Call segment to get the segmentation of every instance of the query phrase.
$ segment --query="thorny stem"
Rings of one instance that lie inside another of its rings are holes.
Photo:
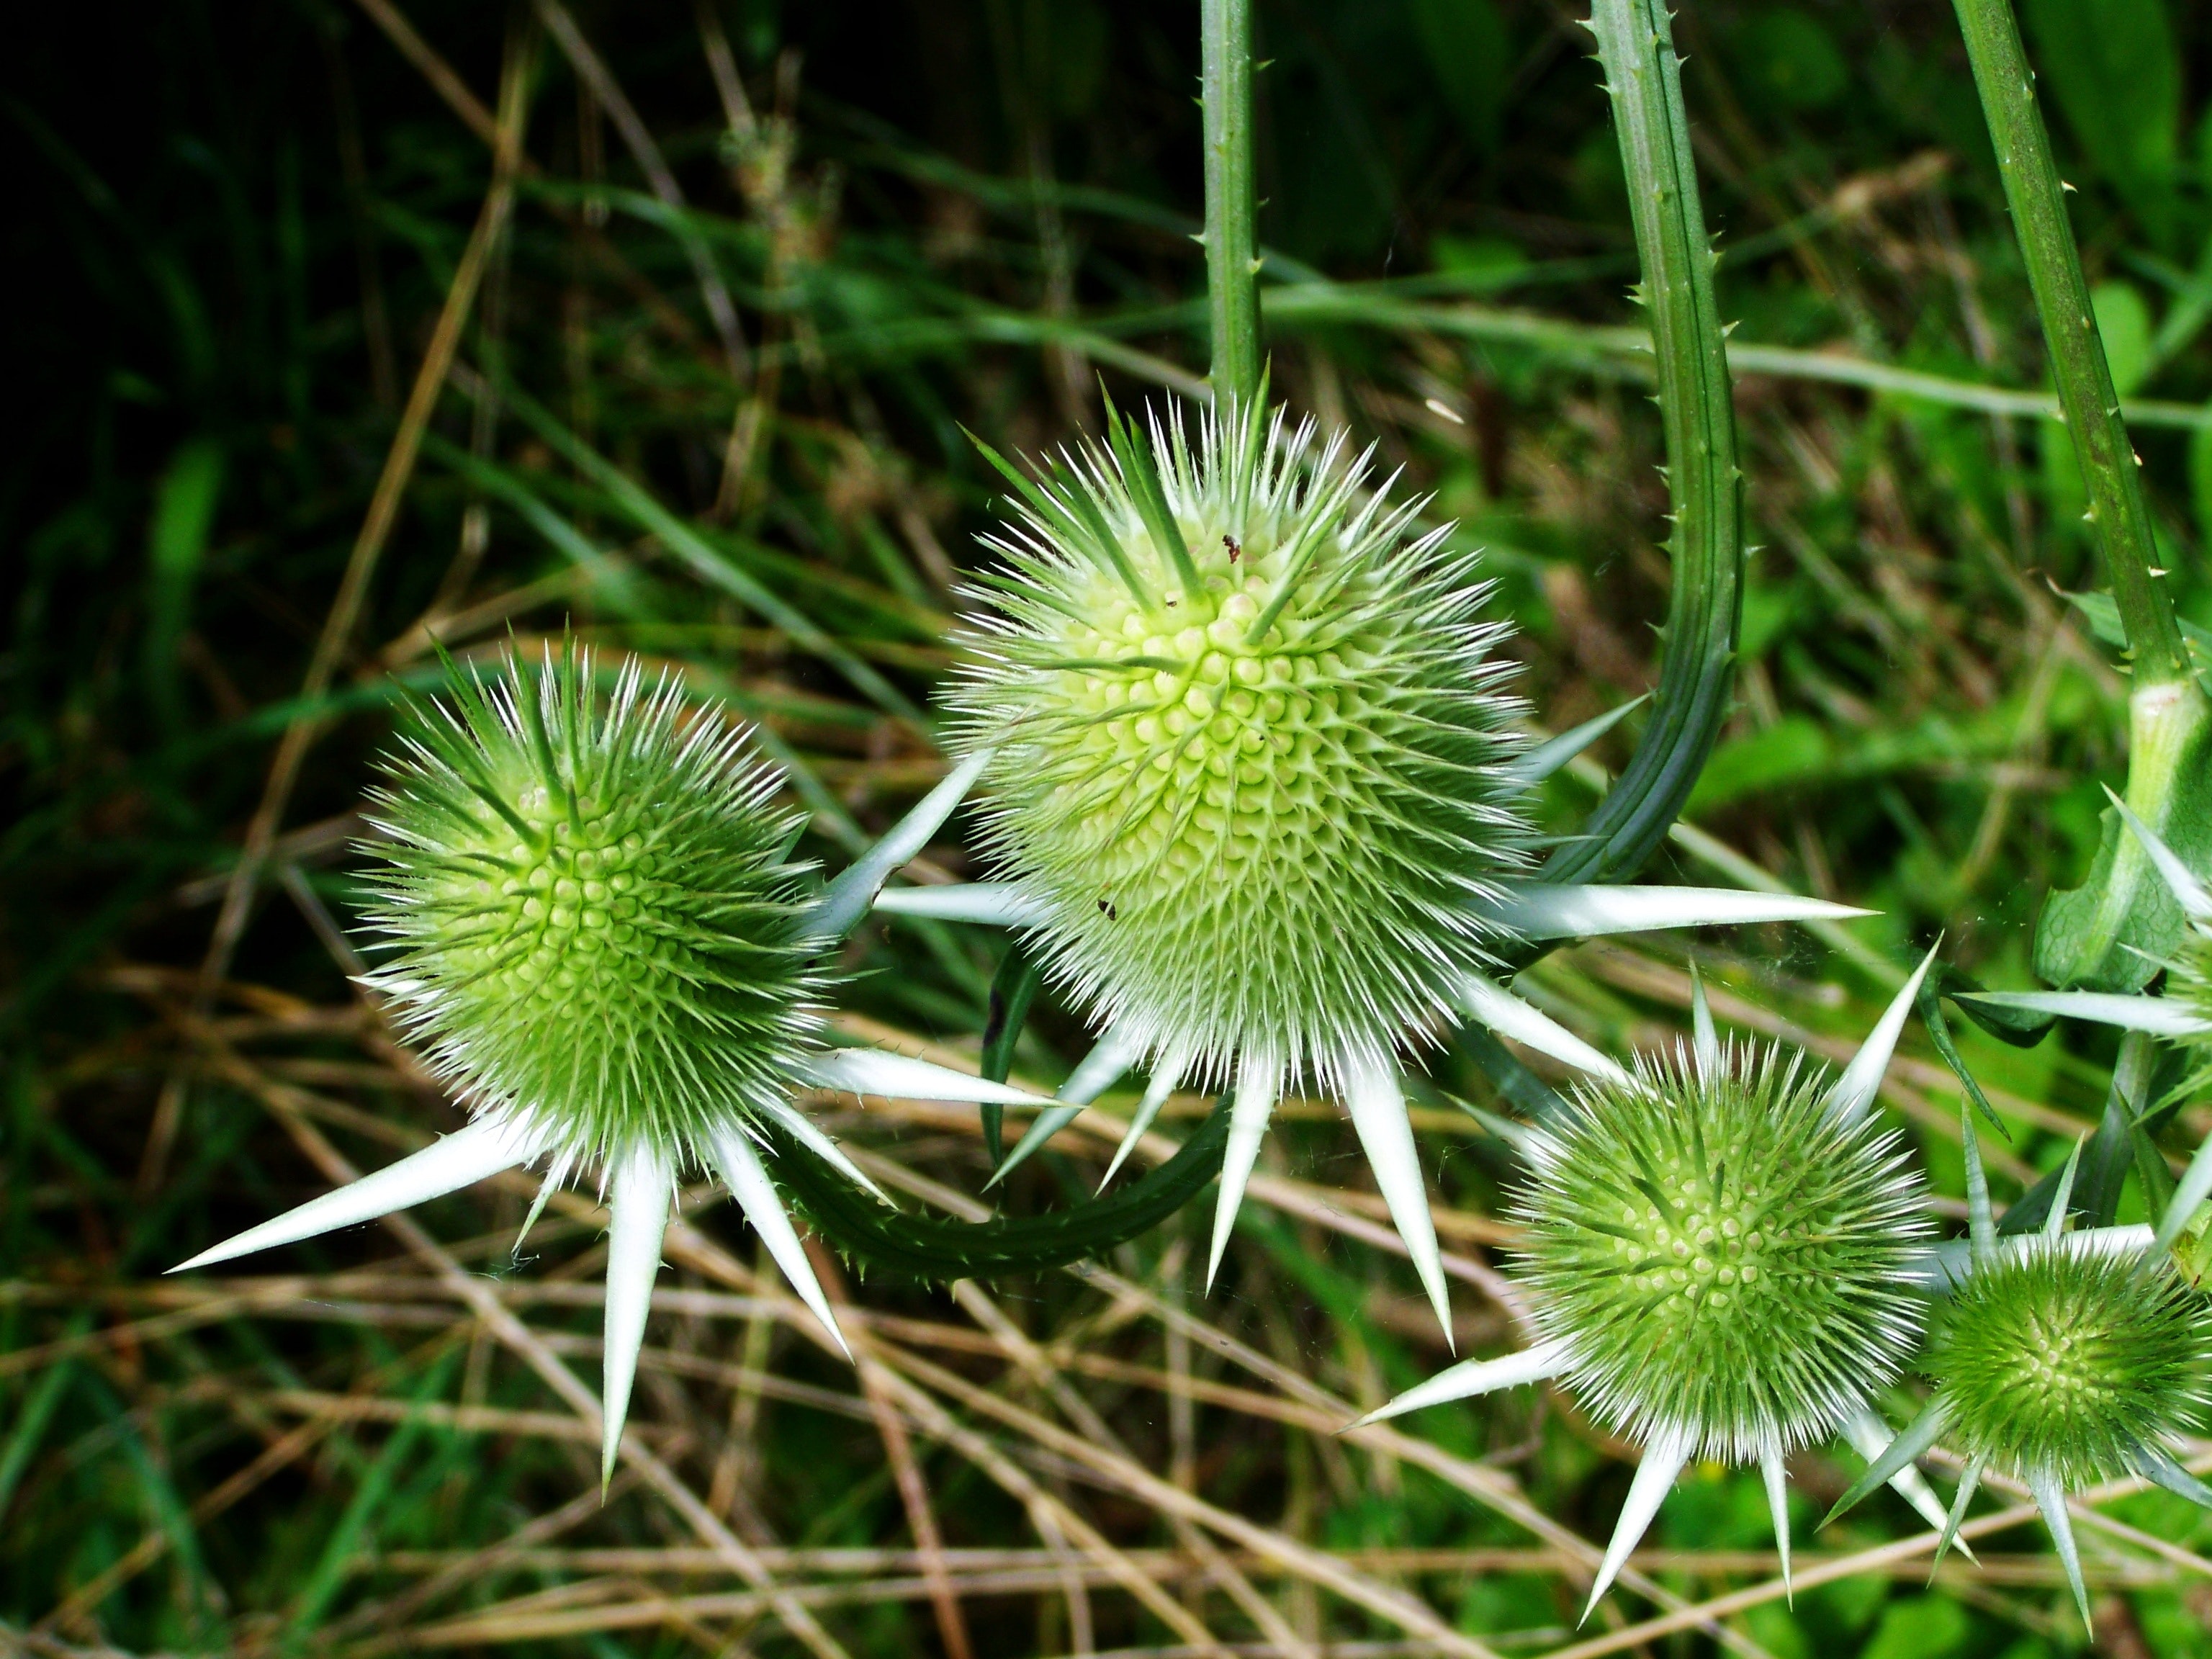
[[[2189,680],[2190,669],[2169,594],[2163,586],[2136,457],[2119,413],[2118,401],[2091,307],[2085,275],[2063,199],[2064,186],[2056,168],[2010,0],[1954,0],[2045,336],[2063,416],[2084,476],[2093,524],[2134,659],[2139,686]]]
[[[1629,764],[1577,841],[1562,848],[1545,867],[1547,880],[1615,881],[1635,872],[1656,848],[1687,798],[1718,734],[1731,685],[1741,611],[1741,497],[1729,368],[1711,272],[1717,258],[1706,238],[1668,14],[1662,0],[1594,0],[1592,22],[1619,131],[1656,363],[1674,528],[1666,655],[1653,715]]]
[[[1252,121],[1252,72],[1250,0],[1202,0],[1202,86],[1206,243],[1212,356],[1211,384],[1215,396],[1248,404],[1260,386],[1261,360]]]

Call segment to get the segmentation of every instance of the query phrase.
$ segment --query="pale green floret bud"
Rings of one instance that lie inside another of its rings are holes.
[[[2212,1315],[2204,1298],[2185,1284],[2167,1263],[2127,1254],[2082,1253],[2063,1237],[2010,1242],[1960,1284],[1936,1322],[1924,1365],[1946,1417],[1945,1437],[1963,1456],[2025,1479],[2053,1478],[2063,1489],[2076,1491],[2136,1472],[2141,1448],[2157,1449],[2197,1426],[2212,1378]]]
[[[513,660],[491,684],[457,677],[450,698],[420,708],[374,797],[371,927],[397,951],[372,975],[438,1072],[477,1113],[524,1115],[556,1155],[603,1166],[623,1152],[647,1146],[682,1167],[696,1167],[714,1134],[788,1094],[791,1061],[813,1044],[822,984],[797,927],[808,868],[786,861],[801,819],[777,805],[778,775],[753,758],[743,732],[686,710],[672,680],[646,694],[636,664],[626,664],[602,702],[588,653],[533,670]]]
[[[1901,1155],[1898,1137],[1869,1116],[1846,1122],[1826,1102],[1827,1076],[1796,1051],[1741,1049],[1730,1043],[1707,1075],[1684,1055],[1641,1059],[1630,1079],[1579,1086],[1561,1121],[1545,1128],[1534,1181],[1516,1206],[1528,1233],[1514,1276],[1531,1290],[1536,1329],[1564,1350],[1560,1376],[1608,1431],[1645,1445],[1680,1435],[1688,1455],[1741,1463],[1829,1437],[1902,1370],[1917,1335],[1922,1315],[1906,1270],[1929,1234],[1923,1186]]]
[[[968,641],[975,660],[956,696],[961,746],[994,749],[981,807],[988,850],[1045,915],[1041,939],[1050,968],[1078,1000],[1142,1048],[1218,1076],[1245,1053],[1331,1075],[1348,1059],[1381,1060],[1413,1029],[1447,1012],[1463,975],[1485,964],[1497,931],[1479,915],[1498,876],[1522,868],[1529,844],[1507,661],[1496,655],[1507,629],[1478,619],[1489,590],[1465,556],[1413,527],[1421,502],[1394,503],[1342,444],[1254,410],[1200,415],[1194,444],[1178,418],[1144,432],[1116,423],[1115,446],[1063,453],[1033,486],[1020,520],[987,541],[1011,568],[990,580],[990,612]]]

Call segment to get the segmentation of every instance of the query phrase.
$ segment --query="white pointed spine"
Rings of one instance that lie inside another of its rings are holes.
[[[739,1130],[732,1127],[718,1136],[714,1149],[720,1172],[753,1230],[803,1304],[835,1339],[849,1360],[851,1352],[781,1200],[750,1140]]]
[[[1614,1532],[1605,1553],[1582,1618],[1585,1621],[1611,1585],[1656,1516],[1659,1506],[1691,1455],[1692,1437],[1686,1430],[1670,1429],[1655,1437],[1645,1448]]]
[[[1543,1342],[1526,1350],[1492,1359],[1462,1361],[1412,1389],[1347,1426],[1354,1430],[1431,1406],[1449,1403],[1558,1376],[1570,1362],[1565,1343]]]
[[[1759,1456],[1760,1471],[1768,1502],[1786,1600],[1794,1607],[1794,1588],[1791,1577],[1790,1532],[1787,1493],[1787,1473],[1784,1455],[1778,1438],[1771,1437]]]
[[[1468,975],[1461,984],[1462,1003],[1471,1018],[1498,1034],[1586,1073],[1617,1083],[1629,1083],[1629,1074],[1618,1064],[1517,996],[1479,975]]]
[[[1930,1526],[1941,1531],[1948,1518],[1947,1510],[1919,1471],[1909,1463],[1897,1472],[1887,1482]],[[1842,1431],[1847,1442],[1870,1463],[1879,1460],[1895,1437],[1870,1407],[1846,1419]],[[1972,1553],[1962,1542],[1958,1547],[1972,1560]]]
[[[804,932],[811,936],[832,941],[844,938],[867,912],[889,876],[921,852],[937,830],[958,805],[988,763],[992,750],[981,748],[956,766],[902,820],[832,883],[804,923]]]
[[[1455,1348],[1448,1294],[1435,1227],[1402,1090],[1394,1070],[1383,1060],[1364,1057],[1343,1067],[1344,1102],[1388,1209],[1443,1329],[1449,1346]]]
[[[1170,1094],[1178,1086],[1189,1063],[1189,1054],[1184,1051],[1163,1059],[1154,1071],[1136,1111],[1099,1184],[1101,1191],[1111,1181],[1136,1146],[1152,1126]]]
[[[1017,884],[999,882],[884,890],[874,900],[874,910],[882,914],[1005,927],[1041,926],[1049,916],[1045,906],[1023,892]]]
[[[994,1082],[924,1060],[875,1049],[842,1048],[805,1056],[793,1067],[800,1080],[823,1089],[881,1097],[1036,1106],[1048,1104],[1044,1098],[1025,1090]]]
[[[1594,937],[1620,933],[1708,926],[1855,919],[1875,913],[1813,898],[1736,890],[1662,886],[1551,884],[1515,881],[1500,884],[1498,896],[1480,907],[1486,918],[1525,939],[1536,939]]]
[[[1236,1085],[1207,1264],[1206,1284],[1210,1290],[1225,1249],[1280,1088],[1282,1062],[1273,1054],[1248,1053],[1242,1060]]]
[[[876,1182],[865,1174],[841,1147],[796,1107],[787,1103],[775,1103],[766,1109],[767,1115],[793,1136],[795,1139],[872,1196],[887,1205],[890,1202]]]
[[[2177,1039],[2204,1036],[2212,1028],[2179,999],[2163,996],[2071,991],[1968,993],[1963,1000],[1986,1006],[2057,1015]]]
[[[1141,1057],[1141,1045],[1127,1032],[1110,1028],[1097,1042],[1057,1092],[1057,1103],[1043,1109],[985,1184],[985,1191],[997,1185],[1075,1118]]]
[[[1829,1107],[1844,1121],[1855,1121],[1871,1108],[1923,980],[1936,961],[1936,948],[1932,948],[1906,981],[1829,1093]]]
[[[520,1114],[479,1120],[401,1160],[314,1199],[210,1249],[169,1270],[172,1273],[204,1267],[379,1218],[457,1190],[530,1161],[538,1149],[537,1134]]]
[[[602,1400],[603,1421],[602,1489],[611,1479],[626,1418],[674,1189],[674,1172],[665,1152],[641,1145],[620,1156],[611,1172],[611,1219],[607,1264]]]
[[[2057,1477],[2048,1471],[2027,1473],[2027,1482],[2049,1530],[2086,1628],[2092,1624],[2089,1606],[2065,1492]]]

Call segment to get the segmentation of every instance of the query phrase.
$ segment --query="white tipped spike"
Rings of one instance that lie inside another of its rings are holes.
[[[2086,1627],[2091,1625],[2089,1605],[2064,1492],[2056,1474],[2047,1471],[2028,1474],[2027,1484],[2049,1530]]]
[[[1154,1071],[1136,1111],[1099,1184],[1101,1192],[1109,1184],[1139,1140],[1149,1131],[1170,1094],[1177,1087],[1190,1061],[1187,1050],[1164,1058]]]
[[[1871,1107],[1924,978],[1934,963],[1940,939],[1904,985],[1828,1095],[1826,1103],[1838,1118],[1847,1122],[1857,1121]]]
[[[2212,1135],[2208,1135],[2185,1173],[2159,1224],[2152,1249],[2160,1255],[2169,1250],[2198,1207],[2212,1196]]]
[[[1046,1099],[1030,1091],[994,1082],[919,1059],[871,1048],[836,1048],[806,1055],[793,1064],[793,1075],[815,1087],[885,1097],[1022,1105],[1045,1105]]]
[[[2212,921],[2212,896],[2179,857],[2107,787],[2105,793],[2124,822],[2142,844],[2188,918],[2194,922]]]
[[[902,820],[830,884],[801,925],[807,936],[833,941],[842,938],[859,923],[890,875],[917,855],[973,786],[989,760],[990,750],[974,754],[954,769]]]
[[[1794,1607],[1794,1589],[1791,1580],[1790,1521],[1787,1498],[1787,1472],[1784,1455],[1778,1438],[1770,1435],[1759,1456],[1778,1549],[1786,1600]]]
[[[1909,1462],[1891,1477],[1888,1484],[1932,1527],[1941,1530],[1948,1521],[1948,1510],[1923,1475]],[[1841,1431],[1850,1445],[1871,1464],[1880,1460],[1895,1437],[1872,1407],[1864,1407],[1844,1422]],[[1971,1561],[1977,1558],[1962,1540],[1956,1547]]]
[[[1280,1087],[1282,1066],[1276,1055],[1262,1052],[1247,1052],[1239,1062],[1207,1264],[1206,1285],[1210,1288],[1224,1254]]]
[[[611,1218],[607,1263],[602,1399],[603,1423],[602,1486],[611,1481],[627,1413],[675,1185],[673,1171],[666,1155],[656,1148],[641,1146],[619,1157],[611,1172]]]
[[[1055,1097],[1060,1103],[1040,1112],[1022,1137],[985,1184],[985,1191],[996,1185],[1076,1117],[1141,1057],[1142,1047],[1128,1032],[1109,1028],[1061,1086]]]
[[[1418,1385],[1347,1426],[1347,1431],[1433,1405],[1448,1403],[1553,1377],[1565,1367],[1568,1350],[1564,1343],[1554,1341],[1492,1359],[1462,1362]]]
[[[974,883],[938,886],[884,889],[875,898],[873,908],[880,914],[1008,927],[1041,926],[1048,917],[1045,905],[1010,883]]]
[[[779,1101],[766,1103],[763,1110],[796,1139],[871,1195],[887,1205],[890,1202],[878,1185],[861,1170],[833,1139],[790,1103]]]
[[[1999,1244],[1986,1176],[1980,1152],[1977,1125],[1966,1101],[1960,1103],[1960,1122],[1969,1218],[1970,1255],[1972,1261],[1978,1266],[1994,1259]]]
[[[755,1147],[741,1130],[732,1127],[718,1133],[712,1144],[719,1171],[758,1237],[804,1304],[834,1337],[849,1360],[852,1353],[781,1200]]]
[[[2058,1185],[2041,1229],[2042,1237],[2056,1240],[2064,1234],[2084,1139],[2077,1138],[2060,1176]]]
[[[203,1267],[370,1221],[441,1196],[531,1161],[539,1150],[538,1133],[518,1115],[479,1120],[401,1160],[318,1197],[204,1251],[167,1271],[176,1273]]]
[[[1484,915],[1528,939],[1576,938],[1705,926],[1852,919],[1876,913],[1817,899],[1739,890],[1666,886],[1556,884],[1522,881],[1507,885],[1502,894],[1481,907]]]
[[[573,1153],[562,1152],[552,1162],[537,1194],[519,1230],[511,1254],[519,1258],[525,1243],[549,1203],[552,1194],[564,1185],[574,1165],[574,1158]]]
[[[1563,767],[1639,706],[1650,700],[1647,693],[1533,747],[1505,769],[1528,784],[1542,781]]]
[[[1471,1017],[1495,1032],[1581,1070],[1614,1083],[1630,1084],[1630,1075],[1619,1065],[1522,1000],[1481,976],[1470,974],[1462,978],[1460,988],[1462,1002]]]
[[[1384,1061],[1368,1057],[1350,1063],[1344,1069],[1343,1093],[1346,1107],[1390,1214],[1443,1331],[1449,1347],[1455,1348],[1447,1290],[1436,1232],[1402,1089],[1394,1070]]]
[[[1699,1079],[1710,1083],[1720,1075],[1721,1050],[1713,1019],[1699,971],[1694,963],[1690,967],[1692,996],[1693,1054]]]
[[[1607,1549],[1583,1616],[1583,1623],[1610,1587],[1656,1516],[1661,1504],[1690,1457],[1692,1441],[1686,1431],[1677,1428],[1662,1431],[1646,1446],[1613,1534]]]
[[[1931,1560],[1931,1577],[1954,1542],[1986,1465],[1985,1460],[1978,1457],[1969,1461],[1962,1472],[1943,1531]]]
[[[2063,1016],[2166,1037],[2180,1038],[2203,1036],[2212,1026],[2190,1011],[2178,1000],[2162,996],[2070,991],[1961,993],[1962,1000],[1990,1006]]]

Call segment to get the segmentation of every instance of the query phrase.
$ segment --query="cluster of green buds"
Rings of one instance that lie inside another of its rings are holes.
[[[1017,519],[988,540],[1005,568],[982,579],[969,668],[955,697],[960,747],[984,763],[983,836],[1001,880],[884,892],[881,909],[1019,927],[1073,1003],[1102,1029],[1098,1050],[1008,1157],[1003,1176],[1127,1068],[1148,1066],[1150,1080],[1107,1179],[1179,1085],[1228,1085],[1234,1097],[1208,1267],[1218,1268],[1275,1103],[1287,1085],[1311,1081],[1340,1097],[1425,1290],[1449,1331],[1443,1273],[1397,1066],[1443,1024],[1473,1018],[1577,1067],[1609,1076],[1617,1066],[1498,983],[1501,967],[1534,941],[1721,921],[1781,921],[1864,914],[1815,901],[1734,891],[1544,883],[1532,869],[1531,791],[1614,719],[1607,716],[1541,745],[1529,743],[1476,560],[1421,523],[1425,499],[1397,500],[1364,455],[1261,399],[1133,422],[1109,410],[1108,440],[1052,456],[1033,477],[984,449],[1018,495]]]

